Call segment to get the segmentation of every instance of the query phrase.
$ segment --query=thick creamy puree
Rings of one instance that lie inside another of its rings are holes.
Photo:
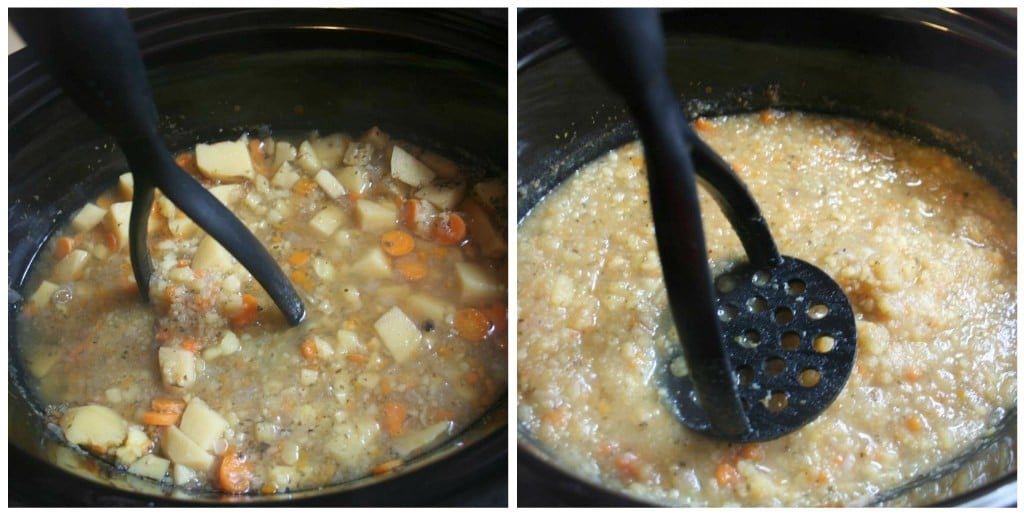
[[[540,203],[521,224],[519,232],[518,398],[520,423],[569,469],[611,487],[657,503],[701,505],[850,505],[870,502],[876,495],[910,481],[967,450],[1016,403],[1016,216],[1013,204],[957,160],[939,151],[860,122],[791,113],[768,112],[698,121],[698,133],[733,165],[759,202],[782,253],[817,264],[841,284],[855,310],[859,337],[856,367],[843,393],[819,418],[793,434],[767,443],[740,445],[709,440],[682,427],[659,396],[655,371],[671,344],[665,322],[666,299],[652,225],[642,149],[638,143],[627,144],[583,168]],[[716,275],[744,256],[737,236],[710,197],[700,192],[711,267]],[[950,487],[964,489],[994,472],[979,470],[973,478],[959,479]],[[1013,459],[1000,461],[1001,473],[1016,467]]]

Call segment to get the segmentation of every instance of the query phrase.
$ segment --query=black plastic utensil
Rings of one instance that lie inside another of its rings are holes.
[[[662,374],[664,394],[684,425],[712,437],[740,442],[770,440],[800,428],[826,409],[841,391],[852,369],[856,348],[856,328],[851,306],[840,287],[823,271],[799,259],[780,255],[755,200],[729,165],[694,133],[686,122],[665,71],[664,39],[657,11],[640,9],[583,10],[555,10],[554,15],[588,63],[614,91],[623,96],[636,120],[645,151],[655,230],[672,317],[681,339],[681,354],[668,359]],[[708,266],[695,179],[698,175],[715,198],[739,236],[749,260],[717,278],[713,287]]]
[[[28,45],[68,96],[102,128],[114,136],[126,157],[134,179],[134,187],[129,232],[129,248],[135,278],[144,299],[149,300],[149,282],[153,269],[147,241],[147,225],[154,198],[154,188],[158,188],[177,206],[239,261],[267,291],[291,325],[298,325],[305,317],[305,308],[299,296],[278,265],[262,245],[241,221],[194,179],[178,167],[158,132],[158,115],[132,27],[124,11],[117,9],[11,9],[9,18]]]

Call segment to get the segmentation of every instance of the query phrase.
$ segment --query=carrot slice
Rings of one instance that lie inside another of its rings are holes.
[[[151,426],[171,426],[176,424],[181,417],[181,413],[175,413],[152,411],[146,411],[142,417],[143,424]]]
[[[183,341],[181,345],[182,348],[194,354],[199,352],[201,349],[199,342],[194,339],[190,338]]]
[[[313,191],[317,186],[316,182],[307,178],[300,178],[292,187],[292,191],[299,194],[307,194]]]
[[[310,339],[311,340],[305,340],[300,346],[300,350],[302,357],[308,361],[313,361],[317,358],[318,352],[314,341]]]
[[[234,494],[239,494],[247,492],[250,486],[252,474],[252,466],[247,462],[246,457],[229,446],[222,459],[218,471],[218,478],[220,487],[223,491]]]
[[[454,316],[454,320],[455,328],[462,337],[472,342],[479,342],[484,340],[492,331],[494,326],[480,310],[473,308],[464,308],[457,311]]]
[[[294,266],[302,266],[307,263],[311,256],[309,251],[300,250],[293,253],[287,258],[288,262]]]
[[[395,257],[403,256],[410,253],[415,247],[414,239],[406,232],[399,230],[390,230],[383,234],[380,241],[383,250],[388,254]]]
[[[255,298],[250,294],[243,294],[242,299],[242,308],[230,317],[231,322],[233,329],[239,329],[252,324],[256,320],[259,307]]]
[[[434,240],[443,245],[455,245],[463,241],[466,236],[466,224],[462,217],[455,213],[447,213],[436,218],[431,227],[431,235]]]
[[[415,230],[417,227],[417,216],[420,209],[420,205],[418,199],[409,199],[404,202],[401,211],[401,221],[408,229]]]
[[[722,462],[715,468],[715,477],[719,486],[725,486],[734,483],[739,480],[739,473],[735,466],[727,462]]]
[[[74,239],[69,237],[61,237],[56,240],[55,255],[58,258],[62,258],[68,255],[74,249],[75,243]]]
[[[151,400],[151,409],[156,412],[182,414],[186,406],[186,402],[181,399],[155,398]]]
[[[421,256],[415,255],[407,255],[395,259],[394,264],[399,273],[406,279],[410,281],[417,281],[422,279],[428,274],[428,264]]]
[[[405,406],[395,402],[389,402],[384,405],[383,410],[384,419],[382,425],[386,432],[393,436],[400,435],[403,431],[404,427],[404,423],[407,413]]]
[[[389,472],[393,470],[399,466],[403,463],[401,459],[394,459],[379,464],[373,468],[372,473],[375,475],[381,475]]]

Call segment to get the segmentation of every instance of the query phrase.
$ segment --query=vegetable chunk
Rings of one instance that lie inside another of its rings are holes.
[[[197,165],[201,173],[208,178],[224,181],[233,182],[252,178],[255,173],[248,148],[247,138],[244,137],[236,141],[228,141],[211,144],[197,144],[195,152]]]
[[[125,440],[128,430],[128,424],[125,419],[108,407],[100,405],[87,405],[70,409],[61,417],[60,424],[65,437],[70,442],[82,446],[86,445],[107,448],[120,446]]]
[[[380,317],[374,325],[374,329],[396,361],[400,363],[408,359],[419,350],[422,334],[413,321],[398,307],[393,307]]]

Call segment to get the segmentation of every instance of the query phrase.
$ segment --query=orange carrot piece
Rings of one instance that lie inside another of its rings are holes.
[[[348,192],[346,195],[350,200],[354,202],[362,199],[366,196],[360,193],[352,192]]]
[[[507,306],[501,302],[492,304],[481,309],[484,314],[493,325],[496,332],[506,331],[507,327]]]
[[[74,251],[75,241],[72,237],[60,237],[56,239],[55,255],[58,259],[67,256],[73,249]]]
[[[186,152],[177,156],[175,159],[176,164],[185,171],[193,175],[198,175],[199,171],[194,154],[190,152]]]
[[[726,486],[734,483],[739,480],[739,473],[735,466],[727,462],[723,462],[718,465],[715,470],[715,477],[719,486]]]
[[[112,231],[104,231],[104,242],[107,247],[112,251],[117,251],[119,247],[119,243],[117,234]]]
[[[626,452],[621,454],[616,458],[615,463],[616,469],[621,477],[627,479],[636,480],[640,478],[640,469],[639,471],[640,459],[636,454],[631,452]]]
[[[424,278],[427,274],[429,270],[427,262],[421,256],[413,255],[407,255],[395,259],[394,264],[399,273],[406,279],[410,281],[418,281]]]
[[[924,428],[923,422],[919,416],[915,414],[907,418],[905,423],[907,428],[913,432],[917,432]]]
[[[198,353],[201,349],[201,345],[197,340],[190,338],[183,340],[180,346],[184,349],[194,354]]]
[[[311,362],[315,360],[318,356],[318,352],[315,343],[311,338],[302,342],[300,346],[300,352],[304,359]]]
[[[293,253],[288,257],[287,261],[294,266],[302,266],[306,264],[311,257],[311,253],[308,251],[301,250]]]
[[[155,398],[151,400],[151,409],[156,412],[182,414],[186,406],[186,402],[181,399]]]
[[[455,245],[460,243],[466,238],[466,224],[462,217],[455,213],[447,213],[436,218],[431,226],[431,235],[434,240],[443,245]]]
[[[462,337],[472,342],[479,342],[484,340],[493,330],[494,326],[480,310],[473,308],[464,308],[459,310],[455,313],[454,320],[455,328]]]
[[[176,424],[181,417],[181,413],[176,413],[153,411],[146,411],[142,417],[143,424],[151,426],[171,426]]]
[[[694,129],[699,132],[713,132],[717,127],[715,124],[706,118],[702,117],[698,117],[694,122]]]
[[[247,462],[246,457],[229,446],[222,459],[218,471],[218,475],[219,485],[222,491],[234,494],[239,494],[247,492],[250,487],[251,478],[253,473],[251,464]]]
[[[359,354],[346,354],[346,360],[353,363],[361,365],[365,365],[368,361],[365,355]]]
[[[758,461],[762,460],[765,456],[763,446],[758,443],[746,443],[740,449],[739,456],[745,460]]]
[[[385,474],[392,471],[403,463],[401,459],[394,459],[378,464],[372,470],[373,475],[380,475]]]
[[[232,328],[239,329],[250,325],[256,321],[259,307],[255,297],[250,294],[243,294],[242,299],[242,308],[230,317]]]
[[[393,436],[401,435],[403,431],[405,419],[407,415],[407,409],[402,405],[395,402],[387,402],[383,408],[383,419],[382,426],[386,432]]]
[[[924,374],[923,371],[917,368],[914,368],[906,372],[906,379],[912,382],[916,381],[922,378]]]
[[[298,180],[291,188],[293,192],[304,195],[309,193],[316,189],[317,185],[315,181],[303,177]]]
[[[472,370],[465,374],[464,378],[467,384],[472,385],[476,384],[480,379],[480,375],[476,370]]]
[[[396,257],[407,255],[412,252],[415,247],[414,239],[406,232],[399,230],[391,230],[386,232],[381,236],[380,243],[384,251],[391,256]]]

